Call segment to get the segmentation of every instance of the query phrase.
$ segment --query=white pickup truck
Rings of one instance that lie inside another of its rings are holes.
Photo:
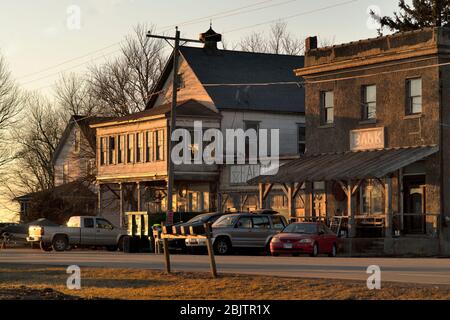
[[[39,243],[42,250],[47,251],[55,250],[56,251],[65,251],[72,247],[88,247],[92,246],[99,247],[106,247],[109,251],[123,250],[123,243],[126,236],[127,238],[127,230],[116,227],[107,220],[101,217],[83,216],[75,216],[70,218],[66,226],[29,226],[27,242]]]

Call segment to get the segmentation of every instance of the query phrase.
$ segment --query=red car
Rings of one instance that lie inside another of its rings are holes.
[[[285,228],[282,232],[273,237],[270,243],[270,251],[273,256],[277,256],[281,254],[291,254],[295,256],[302,254],[308,254],[314,257],[323,253],[327,254],[331,257],[335,257],[337,253],[337,235],[322,223],[292,223]]]

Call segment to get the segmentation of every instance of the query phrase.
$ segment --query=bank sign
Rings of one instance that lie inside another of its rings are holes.
[[[352,130],[350,133],[350,149],[353,151],[381,149],[385,148],[385,130],[384,126],[379,128],[375,128],[356,130]]]

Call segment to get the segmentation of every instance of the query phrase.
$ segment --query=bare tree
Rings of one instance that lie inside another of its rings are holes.
[[[20,112],[21,108],[21,92],[11,77],[11,75],[7,67],[4,59],[0,55],[0,167],[11,160],[11,153],[10,142],[8,139],[8,131],[14,124],[17,120],[17,116]]]
[[[147,32],[154,30],[153,26],[147,27],[147,25],[138,25],[134,31],[134,35],[126,37],[125,42],[121,50],[121,56],[100,66],[92,67],[90,69],[92,76],[90,80],[91,88],[93,96],[109,114],[121,116],[143,110],[150,97],[151,90],[161,73],[165,62],[164,47],[164,43],[158,40],[146,37]]]
[[[54,187],[54,169],[52,163],[52,158],[57,146],[65,125],[61,120],[61,116],[48,100],[36,94],[29,94],[26,99],[25,103],[27,112],[27,117],[23,119],[23,122],[18,124],[13,132],[14,138],[17,143],[17,151],[15,155],[15,182],[18,188],[23,192],[33,192],[50,189]]]
[[[252,52],[282,54],[295,55],[301,55],[304,51],[304,43],[303,39],[295,36],[287,30],[287,23],[280,21],[271,26],[269,35],[265,37],[264,33],[254,32],[242,39],[238,44],[238,48],[244,51]]]
[[[55,95],[56,101],[65,119],[69,119],[73,115],[80,115],[89,116],[102,114],[103,110],[100,108],[100,104],[94,96],[92,89],[88,80],[80,77],[73,73],[71,74],[66,74],[62,76],[55,86]]]

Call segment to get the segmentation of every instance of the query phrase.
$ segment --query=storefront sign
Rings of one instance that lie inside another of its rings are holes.
[[[385,146],[385,131],[384,126],[380,128],[375,128],[358,130],[354,130],[350,132],[350,149],[353,151],[368,150],[379,149],[383,149]]]
[[[242,185],[247,184],[247,181],[254,178],[259,176],[261,171],[261,166],[259,165],[236,165],[230,167],[230,184],[238,185]]]

